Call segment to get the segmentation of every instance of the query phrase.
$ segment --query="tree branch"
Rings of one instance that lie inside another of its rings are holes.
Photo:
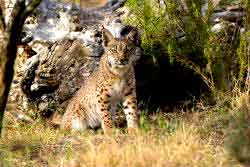
[[[8,25],[7,27],[7,31],[11,31],[12,28],[22,28],[23,25],[26,19],[36,8],[39,4],[40,4],[41,0],[32,0],[26,7],[25,2],[25,0],[17,0],[16,4],[14,6],[13,10],[11,14],[11,20]]]
[[[26,18],[38,7],[42,0],[32,0],[27,6],[24,12],[22,17]]]
[[[19,26],[22,22],[24,22],[21,16],[24,11],[26,6],[25,5],[25,0],[17,0],[13,8],[8,24],[6,28],[7,33],[8,32],[11,32],[11,29],[15,28],[15,27],[15,26]],[[20,28],[18,27],[16,27],[16,28]]]
[[[0,28],[1,30],[5,30],[6,25],[5,24],[5,20],[4,19],[2,7],[0,5]]]

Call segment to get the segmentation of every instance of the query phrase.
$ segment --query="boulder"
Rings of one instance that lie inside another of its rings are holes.
[[[125,1],[119,0],[112,0],[102,7],[87,9],[82,9],[74,5],[58,3],[47,0],[41,4],[35,14],[27,19],[24,28],[23,37],[20,43],[19,52],[16,64],[16,73],[9,97],[8,105],[13,111],[13,104],[15,104],[15,113],[26,114],[34,118],[39,115],[46,118],[50,117],[54,113],[63,113],[68,102],[75,93],[87,79],[92,72],[98,67],[99,60],[104,51],[102,44],[102,38],[101,31],[102,27],[106,28],[114,35],[118,38],[121,38],[131,30],[131,27],[123,24],[117,15],[116,9],[122,6]],[[139,48],[138,55],[140,54]]]

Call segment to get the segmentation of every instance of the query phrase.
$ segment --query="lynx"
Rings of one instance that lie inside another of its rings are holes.
[[[137,132],[138,124],[137,102],[136,93],[134,66],[136,59],[136,47],[135,43],[138,35],[136,30],[132,29],[128,35],[122,39],[115,38],[107,29],[103,29],[102,35],[105,52],[101,58],[99,67],[94,71],[90,77],[80,89],[76,93],[76,94],[69,103],[69,104],[64,115],[61,127],[65,129],[73,129],[82,131],[88,128],[97,128],[101,126],[104,131],[104,134],[110,135],[116,116],[116,112],[118,108],[118,104],[122,103],[124,110],[129,134],[133,134]]]

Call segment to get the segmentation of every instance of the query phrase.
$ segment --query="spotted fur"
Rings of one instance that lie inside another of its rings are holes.
[[[125,114],[129,133],[133,133],[137,131],[138,123],[136,92],[135,79],[134,66],[136,59],[136,49],[135,42],[137,34],[137,30],[133,30],[123,39],[115,39],[108,30],[104,29],[103,32],[103,43],[105,48],[105,52],[101,59],[99,68],[95,71],[93,73],[88,80],[79,90],[70,102],[63,117],[62,128],[69,129],[84,130],[88,128],[97,128],[101,126],[103,129],[105,134],[110,134],[116,117],[117,105],[122,102]]]

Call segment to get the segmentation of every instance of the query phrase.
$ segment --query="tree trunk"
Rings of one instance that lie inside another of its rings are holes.
[[[4,112],[4,110],[6,106],[8,95],[9,90],[7,84],[6,76],[7,64],[7,42],[4,42],[8,40],[7,38],[6,40],[6,35],[2,32],[1,33],[0,53],[0,132],[2,128],[2,123]]]
[[[35,8],[40,4],[41,0],[34,0],[30,2],[26,7],[25,2],[25,0],[18,0],[14,6],[14,8],[11,14],[11,17],[6,26],[4,19],[2,8],[0,8],[0,63],[0,133],[1,135],[2,128],[2,124],[7,101],[9,92],[13,77],[14,71],[14,65],[16,57],[17,49],[17,44],[19,40],[24,22],[28,15],[32,13]]]

